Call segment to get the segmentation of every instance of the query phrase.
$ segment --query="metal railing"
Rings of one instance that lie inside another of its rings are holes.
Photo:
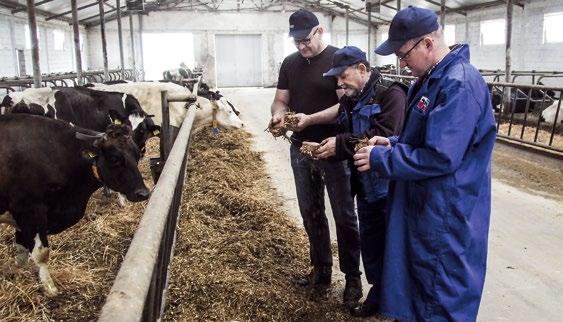
[[[530,85],[496,82],[487,82],[495,111],[495,116],[497,123],[497,136],[506,140],[527,144],[563,154],[563,146],[556,144],[556,136],[563,136],[563,126],[558,120],[562,119],[561,103],[563,91],[563,87],[558,87],[538,85]],[[391,74],[383,74],[384,77],[398,81],[410,86],[416,79],[416,77]],[[541,114],[546,108],[554,109],[555,114],[552,122],[547,122]],[[544,137],[543,143],[540,138]]]
[[[101,312],[99,321],[154,321],[161,320],[165,307],[170,265],[174,250],[176,235],[176,224],[178,220],[187,162],[188,151],[192,126],[195,115],[195,108],[189,108],[179,131],[175,131],[169,122],[168,102],[184,102],[188,104],[196,102],[196,96],[192,95],[171,96],[165,90],[162,94],[162,129],[160,145],[161,159],[165,161],[162,172],[157,174],[157,183],[150,198],[140,223]],[[201,76],[194,86],[195,93],[201,81]]]

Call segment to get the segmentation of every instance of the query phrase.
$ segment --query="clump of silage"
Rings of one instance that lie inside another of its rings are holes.
[[[340,321],[351,319],[341,302],[341,294],[330,294],[326,300],[315,298],[310,290],[295,286],[294,280],[309,270],[308,242],[304,230],[293,223],[283,209],[265,171],[265,164],[260,154],[251,150],[250,135],[240,130],[224,131],[217,137],[213,137],[208,130],[200,132],[194,137],[190,152],[188,175],[181,214],[166,311],[164,320],[186,321],[191,320],[212,320],[225,321],[236,320],[253,321],[260,320],[303,321]]]
[[[287,133],[288,131],[292,131],[296,130],[299,122],[299,119],[294,112],[286,112],[284,115],[282,124],[275,127],[270,124],[266,130],[271,133],[275,137],[283,137],[289,140]]]
[[[32,261],[20,268],[15,264],[14,229],[4,224],[0,224],[0,321],[91,321],[96,320],[135,231],[147,202],[134,203],[128,202],[125,207],[119,206],[115,197],[105,198],[99,189],[89,201],[85,215],[78,224],[57,235],[49,236],[51,251],[49,261],[50,271],[60,294],[53,298],[49,298],[43,294],[42,288],[35,270],[35,266]],[[153,187],[148,164],[148,157],[144,157],[138,165],[148,188]],[[158,139],[153,139],[147,143],[147,155],[158,155]]]

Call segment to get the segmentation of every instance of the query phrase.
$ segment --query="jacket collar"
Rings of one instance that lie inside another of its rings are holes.
[[[430,71],[428,78],[441,78],[449,65],[454,62],[461,60],[466,60],[464,61],[469,62],[470,57],[469,46],[466,44],[457,44],[450,47],[451,51]]]
[[[367,96],[371,97],[373,95],[372,91],[376,84],[380,79],[381,75],[376,69],[371,69],[371,74],[369,79],[362,90],[356,98],[356,101],[361,101],[367,98]]]

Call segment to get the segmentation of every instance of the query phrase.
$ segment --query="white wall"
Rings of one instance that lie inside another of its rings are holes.
[[[270,12],[256,13],[223,13],[178,11],[152,12],[147,16],[143,16],[143,32],[188,32],[194,34],[194,54],[196,65],[202,66],[204,70],[204,78],[209,85],[215,86],[216,73],[215,68],[215,34],[253,34],[260,33],[262,37],[262,72],[263,86],[273,86],[277,81],[279,68],[284,58],[284,34],[288,32],[288,18],[293,11],[289,10],[285,13],[274,13]],[[345,20],[341,18],[332,19],[327,16],[317,13],[321,25],[325,27],[333,36],[333,44],[337,46],[345,46]],[[89,59],[93,68],[102,68],[101,45],[99,27],[88,29],[90,54]],[[361,48],[367,47],[367,27],[350,21],[349,25],[350,35],[350,45],[357,45]],[[108,62],[111,69],[119,65],[119,56],[117,41],[108,41]],[[123,24],[126,61],[127,67],[131,64],[128,20],[124,19]],[[136,61],[139,65],[141,52],[138,40],[139,29],[138,16],[134,20]],[[117,24],[114,20],[106,24],[106,32],[108,39],[117,39]]]
[[[44,22],[42,17],[38,17],[37,22],[39,37],[40,67],[41,73],[70,72],[76,69],[75,68],[72,27],[68,24],[58,21],[54,21]],[[33,72],[31,50],[25,48],[25,36],[24,27],[28,22],[26,13],[19,13],[13,16],[10,11],[5,9],[0,9],[0,76],[17,76],[17,70],[16,49],[24,49],[26,66],[26,73],[31,76]],[[64,32],[65,36],[65,45],[63,50],[54,50],[53,30],[59,30]],[[88,66],[85,53],[81,53],[83,58],[82,62],[84,70]],[[82,37],[86,37],[86,32],[84,28],[81,28]]]

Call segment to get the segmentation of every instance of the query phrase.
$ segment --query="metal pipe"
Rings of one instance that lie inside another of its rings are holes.
[[[508,84],[510,82],[511,72],[511,49],[512,29],[513,7],[513,0],[507,0],[507,9],[506,32],[506,43],[505,80]],[[510,105],[511,89],[509,88],[506,95],[503,98],[503,110],[504,114],[510,113]]]
[[[106,39],[105,28],[103,0],[98,0],[100,15],[100,28],[102,43],[103,60],[104,76],[104,81],[107,81],[109,78],[108,57],[107,59],[107,44]]]
[[[77,8],[77,0],[71,0],[72,15],[73,25],[73,38],[75,55],[76,73],[77,77],[78,85],[83,85],[82,72],[81,47],[80,49],[80,37],[78,21]]]
[[[173,201],[175,188],[185,168],[179,165],[188,163],[183,161],[186,154],[195,113],[195,108],[189,108],[163,170],[148,202],[138,228],[132,241],[100,315],[99,321],[120,321],[124,322],[141,321],[145,299],[148,293],[165,228]]]
[[[122,28],[121,15],[120,0],[116,0],[117,18],[118,29],[119,49],[120,57],[121,75],[121,79],[125,79],[124,55],[123,50],[123,41]]]
[[[40,57],[39,54],[39,46],[37,32],[36,16],[35,11],[34,0],[27,0],[27,4],[28,20],[30,37],[31,43],[33,71],[34,87],[37,88],[41,87]]]
[[[401,75],[400,59],[397,56],[396,61],[396,73],[397,75]],[[401,9],[401,0],[397,0],[397,11],[400,11]]]
[[[132,61],[132,67],[133,73],[132,77],[135,82],[136,80],[136,75],[135,56],[135,43],[134,39],[133,22],[131,11],[128,11],[129,20],[130,34],[131,49]]]
[[[143,43],[143,37],[142,39],[143,31],[143,22],[142,15],[138,13],[139,31],[140,39],[139,37],[140,55],[141,60],[140,63],[141,69],[144,70],[144,62]],[[144,74],[143,76],[143,81],[144,79]]]
[[[368,62],[372,63],[371,62],[371,16],[372,18],[371,11],[371,7],[370,7],[368,12],[368,37],[367,52],[367,56]]]
[[[445,19],[446,11],[445,0],[441,0],[441,2],[440,7],[441,5],[440,23],[442,27],[442,29],[445,29]]]
[[[349,44],[349,9],[347,6],[346,10],[345,23],[346,23],[345,28],[346,26],[346,46],[350,45]],[[369,24],[368,27],[369,29]],[[369,40],[368,41],[369,43]]]

